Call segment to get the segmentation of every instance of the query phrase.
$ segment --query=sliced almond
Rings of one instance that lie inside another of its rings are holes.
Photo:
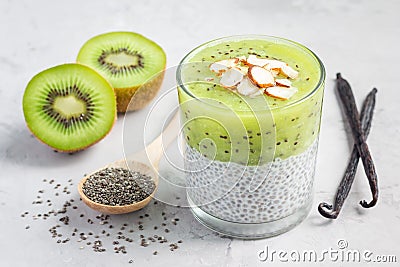
[[[286,100],[290,98],[299,91],[298,90],[296,87],[288,87],[290,88],[279,86],[275,86],[273,87],[269,87],[265,89],[265,93],[268,95],[279,99]]]
[[[254,55],[249,55],[248,59],[247,57],[247,62],[248,64],[262,67],[268,64],[272,60],[264,58],[260,58]]]
[[[259,92],[261,93],[261,89],[259,88],[251,82],[248,78],[249,77],[246,77],[238,84],[237,89],[238,93],[245,96],[251,96]]]
[[[205,81],[212,81],[215,79],[211,77],[207,77],[206,76]]]
[[[268,60],[268,64],[263,66],[265,67],[265,68],[269,70],[276,69],[274,70],[279,70],[283,68],[283,67],[287,65],[286,63],[278,60]]]
[[[232,89],[237,85],[243,80],[244,76],[240,70],[236,68],[232,68],[230,69],[229,69],[225,72],[222,75],[221,80],[220,78],[220,83],[223,87],[227,88]]]
[[[239,61],[239,59],[237,58],[233,58],[231,59],[227,59],[218,61],[211,64],[210,63],[209,69],[215,73],[219,76],[224,72],[233,67],[236,66]]]
[[[290,80],[288,79],[276,79],[275,81],[277,86],[287,87],[291,87],[291,83],[292,84]]]
[[[280,74],[281,70],[281,68],[285,63],[273,60],[271,60],[271,62],[263,67],[268,70],[272,73],[274,77],[276,77]]]
[[[265,88],[267,87],[274,86],[275,84],[274,78],[272,73],[268,70],[259,66],[250,66],[248,72],[248,76],[251,81],[256,85],[261,88]]]
[[[212,63],[209,67],[209,68],[212,72],[216,73],[217,76],[220,76],[221,74],[229,69],[227,66],[216,63]]]
[[[276,77],[279,75],[280,71],[280,69],[273,69],[269,70],[275,78]]]
[[[292,79],[294,79],[298,77],[298,71],[294,70],[294,69],[287,65],[286,65],[281,68],[281,72],[288,77]]]

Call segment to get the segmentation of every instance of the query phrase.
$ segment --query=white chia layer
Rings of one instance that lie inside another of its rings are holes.
[[[185,169],[187,173],[186,182],[188,187],[187,192],[191,200],[204,211],[220,219],[232,222],[245,223],[263,223],[283,218],[308,205],[311,200],[316,157],[318,143],[316,140],[306,151],[300,154],[283,160],[277,158],[271,163],[260,166],[246,166],[230,162],[222,162],[208,159],[186,144],[185,157]]]

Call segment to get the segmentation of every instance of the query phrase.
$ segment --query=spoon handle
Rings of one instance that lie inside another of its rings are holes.
[[[130,157],[129,158],[134,160],[153,165],[154,168],[157,168],[160,160],[165,150],[175,139],[179,133],[179,112],[176,112],[173,117],[157,138],[148,145],[141,151]]]

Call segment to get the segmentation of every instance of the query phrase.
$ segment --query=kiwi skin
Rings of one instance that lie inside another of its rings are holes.
[[[27,101],[25,99],[25,95],[24,93],[23,102],[23,112],[25,116],[25,121],[28,129],[32,135],[36,137],[37,140],[51,148],[56,152],[67,153],[73,153],[84,150],[91,146],[92,146],[102,140],[107,136],[114,126],[117,119],[117,111],[115,108],[113,112],[114,114],[114,118],[111,126],[101,137],[89,144],[85,146],[74,149],[61,149],[58,147],[53,146],[50,144],[41,139],[34,131],[28,121],[26,117],[27,111],[26,105],[28,105]],[[76,63],[69,63],[65,64],[59,65],[45,70],[35,75],[30,81],[27,86],[28,87],[30,83],[32,83],[34,79],[44,72],[48,70],[49,70],[62,67],[67,67],[70,65],[76,65],[83,66],[90,69],[95,72],[100,76],[98,77],[102,77],[107,84],[112,88],[112,85],[105,79],[93,69],[85,65]],[[115,101],[116,101],[115,91],[114,93]]]
[[[117,112],[122,113],[129,111],[134,111],[139,110],[143,108],[149,104],[154,98],[157,94],[162,84],[164,77],[165,71],[162,71],[154,76],[148,81],[142,85],[134,87],[126,88],[114,88],[117,98]]]

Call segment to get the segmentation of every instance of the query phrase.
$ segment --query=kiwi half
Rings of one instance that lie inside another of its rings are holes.
[[[131,32],[112,32],[96,36],[87,41],[80,50],[77,58],[77,62],[90,66],[96,70],[112,84],[116,93],[117,99],[117,108],[118,112],[132,111],[140,109],[147,105],[156,95],[161,85],[163,79],[166,62],[166,55],[162,48],[154,42],[139,34]]]
[[[78,64],[64,64],[42,71],[31,79],[26,88],[23,98],[23,109],[26,122],[28,127],[37,138],[46,144],[58,151],[67,152],[72,152],[84,149],[104,138],[111,129],[116,119],[116,98],[112,87],[109,82],[100,75],[94,70],[86,66]]]

